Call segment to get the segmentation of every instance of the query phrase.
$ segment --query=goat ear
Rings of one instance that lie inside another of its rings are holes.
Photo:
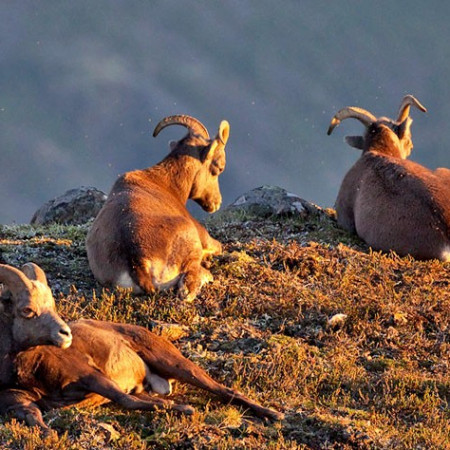
[[[169,146],[169,152],[172,152],[174,150],[178,143],[178,141],[172,140],[170,140],[168,144]]]
[[[364,138],[361,136],[345,136],[345,138],[344,139],[347,144],[352,147],[361,150],[363,150],[364,146]]]
[[[216,137],[216,140],[218,140],[225,146],[228,140],[230,132],[230,126],[228,122],[229,121],[223,120],[220,124],[218,133]]]
[[[30,262],[25,264],[21,267],[22,272],[31,280],[35,280],[40,282],[46,285],[48,285],[46,276],[44,272],[39,266],[35,264]]]
[[[214,155],[216,148],[221,145],[224,147],[227,142],[229,137],[230,129],[229,123],[225,120],[223,120],[219,127],[218,133],[207,150],[207,154],[204,155],[204,160],[211,159]]]

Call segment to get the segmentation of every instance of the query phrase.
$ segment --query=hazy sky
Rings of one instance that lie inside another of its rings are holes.
[[[402,96],[412,92],[428,109],[428,114],[413,112],[414,159],[431,167],[450,166],[450,156],[445,144],[450,138],[447,124],[450,69],[449,26],[450,4],[440,2],[398,1],[303,1],[187,1],[163,0],[148,2],[112,0],[65,2],[18,1],[3,4],[0,13],[0,90],[1,155],[0,174],[1,203],[0,223],[28,222],[36,209],[44,202],[74,187],[90,184],[107,192],[119,173],[154,164],[166,154],[168,140],[182,137],[184,130],[173,126],[155,139],[150,136],[155,125],[163,116],[182,113],[198,117],[214,135],[222,118],[231,123],[227,168],[220,181],[225,205],[245,191],[264,184],[276,184],[322,206],[332,206],[342,178],[359,154],[343,144],[343,135],[359,133],[362,125],[350,121],[340,126],[330,138],[325,134],[334,112],[347,104],[361,106],[378,115],[395,115]]]

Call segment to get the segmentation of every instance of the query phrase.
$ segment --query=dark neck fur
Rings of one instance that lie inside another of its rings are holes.
[[[367,129],[366,140],[366,147],[365,151],[376,152],[388,156],[396,157],[401,159],[401,153],[398,147],[399,141],[397,137],[392,130],[385,127],[380,127],[375,124]]]

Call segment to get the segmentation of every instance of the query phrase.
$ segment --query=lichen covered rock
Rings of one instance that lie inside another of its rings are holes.
[[[106,201],[107,195],[103,192],[93,187],[86,187],[82,187],[69,190],[62,195],[47,202],[36,211],[31,220],[31,225],[47,225],[55,223],[69,225],[76,225],[83,224],[96,216]]]
[[[323,210],[318,206],[303,199],[297,195],[277,186],[263,185],[239,196],[235,201],[213,216],[223,221],[228,221],[234,217],[241,219],[259,218],[263,219],[275,216],[296,216],[305,219],[312,216],[317,216],[323,214]]]

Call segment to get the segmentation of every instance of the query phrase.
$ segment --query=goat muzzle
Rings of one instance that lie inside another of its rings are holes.
[[[67,325],[60,328],[57,334],[54,338],[52,344],[57,346],[63,349],[66,349],[70,347],[72,343],[72,338],[73,340],[72,334],[70,329]]]
[[[213,213],[218,211],[220,209],[221,203],[222,202],[216,202],[206,203],[198,202],[202,208],[204,210],[209,213]]]

